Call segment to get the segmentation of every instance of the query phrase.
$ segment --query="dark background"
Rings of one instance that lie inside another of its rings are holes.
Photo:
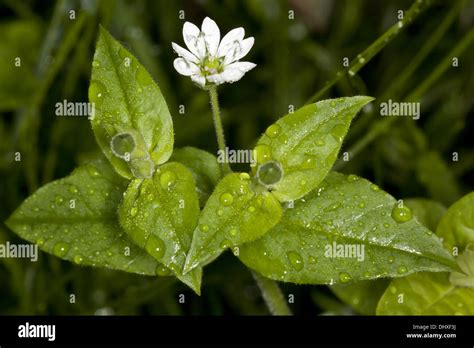
[[[172,63],[176,55],[171,48],[172,40],[183,46],[180,10],[184,10],[185,18],[199,26],[206,15],[218,22],[222,35],[234,27],[244,26],[247,36],[255,36],[255,45],[245,59],[259,65],[236,83],[219,88],[227,144],[234,149],[250,149],[268,125],[287,113],[289,105],[299,108],[341,70],[343,57],[354,58],[397,22],[398,10],[408,10],[413,1],[247,0],[76,1],[4,0],[0,3],[0,221],[4,221],[21,202],[43,184],[67,175],[75,167],[99,151],[87,118],[55,117],[54,104],[59,101],[86,101],[95,42],[99,24],[103,25],[143,63],[162,89],[174,120],[176,147],[191,145],[216,153],[216,144],[207,94],[173,69]],[[474,1],[437,1],[391,41],[351,79],[345,75],[320,98],[365,94],[379,98],[356,119],[342,149],[351,153],[351,161],[335,163],[337,170],[361,175],[373,181],[397,198],[422,197],[435,200],[447,206],[473,189],[474,169],[473,127],[474,57],[473,37]],[[251,274],[238,260],[228,253],[206,268],[201,298],[173,278],[152,278],[112,271],[75,266],[43,253],[37,262],[0,259],[0,314],[268,314]],[[283,292],[295,294],[295,303],[290,305],[296,314],[309,316],[319,314],[354,314],[349,307],[337,299],[327,287],[284,284]],[[417,122],[402,116],[389,124],[379,114],[379,103],[391,98],[395,101],[412,100],[421,102],[421,117]],[[0,242],[20,241],[5,225],[0,224]],[[13,58],[22,57],[22,69],[14,68]],[[458,67],[452,67],[453,49],[460,62]],[[186,304],[178,304],[178,294],[186,294]],[[14,162],[15,152],[21,152],[22,161]],[[69,294],[76,294],[76,304],[69,303]],[[178,113],[178,105],[185,105],[185,115]],[[71,8],[75,10],[75,20],[68,19]],[[289,10],[294,10],[295,20],[288,20]],[[459,161],[452,161],[454,151],[458,153]]]

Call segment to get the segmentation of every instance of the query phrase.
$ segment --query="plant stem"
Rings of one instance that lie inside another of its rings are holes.
[[[283,294],[275,281],[268,279],[253,271],[252,270],[252,274],[262,294],[262,296],[269,310],[272,315],[287,316],[293,315],[288,306]]]
[[[388,29],[383,35],[378,38],[368,47],[364,51],[357,55],[348,68],[341,70],[330,80],[326,82],[325,86],[318,91],[311,97],[307,103],[312,103],[318,100],[331,88],[344,77],[348,74],[351,77],[355,75],[363,67],[389,43],[406,27],[410,24],[434,2],[431,0],[421,0],[416,2],[405,12],[403,19],[399,21]]]
[[[471,29],[458,43],[442,60],[422,83],[410,94],[403,100],[410,102],[416,101],[420,99],[448,68],[452,67],[451,63],[452,57],[459,57],[474,41],[474,29]],[[379,121],[362,137],[352,146],[348,150],[351,156],[355,156],[376,139],[387,131],[392,123],[395,122],[396,118],[390,117]],[[341,168],[344,162],[339,160],[334,167],[336,170]]]
[[[227,157],[226,145],[219,107],[218,100],[217,89],[215,85],[209,89],[210,99],[213,116],[214,125],[219,149],[225,155],[224,161],[222,164],[223,173],[226,174],[231,172]]]

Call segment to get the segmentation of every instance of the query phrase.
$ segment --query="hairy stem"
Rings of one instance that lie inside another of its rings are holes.
[[[215,85],[209,89],[210,99],[215,129],[218,145],[219,150],[224,153],[224,161],[222,164],[223,173],[226,174],[231,172],[227,157],[226,145],[219,107],[218,100],[217,89]]]
[[[293,314],[288,306],[283,294],[275,281],[268,279],[253,271],[252,270],[252,274],[262,294],[262,296],[269,310],[272,315],[289,316]]]

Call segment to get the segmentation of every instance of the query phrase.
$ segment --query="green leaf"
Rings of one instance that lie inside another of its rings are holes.
[[[196,188],[201,206],[204,206],[222,174],[221,167],[217,161],[217,158],[213,155],[205,151],[192,147],[183,147],[185,148],[175,149],[170,159],[170,161],[178,162],[186,166],[191,171],[196,182]]]
[[[469,244],[465,251],[456,259],[460,268],[463,273],[459,272],[451,272],[449,279],[452,284],[457,286],[474,288],[474,244]]]
[[[260,182],[270,189],[280,201],[290,201],[300,198],[317,187],[327,174],[335,161],[351,121],[365,104],[370,102],[374,98],[363,96],[356,96],[322,101],[302,107],[293,113],[287,115],[268,127],[254,149],[257,162],[260,166],[257,172],[259,174],[263,164],[269,161],[277,161],[283,172],[280,180],[259,175]]]
[[[404,199],[403,202],[406,206],[410,208],[417,219],[420,222],[426,227],[432,231],[436,231],[439,222],[446,211],[446,208],[438,202],[426,199],[420,198],[414,198],[410,199]]]
[[[448,273],[429,273],[423,272],[408,276],[403,278],[393,279],[380,301],[377,308],[377,315],[474,315],[474,289],[470,288],[457,287],[450,283],[448,277]]]
[[[447,206],[451,204],[461,197],[461,192],[455,177],[448,166],[439,153],[433,151],[420,155],[417,160],[416,175],[418,179],[426,188],[431,198],[442,203]]]
[[[452,251],[455,246],[457,249],[462,250],[470,243],[474,242],[474,192],[471,192],[450,206],[446,213],[441,220],[436,231],[437,235],[442,238],[445,246]]]
[[[421,271],[430,271],[434,272],[447,271],[457,267],[451,255],[443,249],[440,240],[411,216],[411,211],[406,207],[400,208],[394,198],[366,180],[352,175],[348,176],[332,172],[317,189],[301,200],[295,202],[294,207],[286,209],[278,225],[257,241],[243,245],[240,249],[240,259],[249,267],[269,278],[288,282],[312,284],[330,284],[387,277],[398,277]]]
[[[375,280],[360,281],[349,284],[335,284],[330,286],[330,288],[338,298],[350,306],[359,313],[365,315],[375,315],[377,305],[381,296],[382,296],[389,283],[389,279],[379,279]]]
[[[38,245],[41,250],[53,254],[62,259],[74,262],[81,265],[99,266],[140,274],[153,275],[161,268],[160,264],[144,251],[134,245],[119,225],[116,212],[127,183],[119,176],[115,172],[104,158],[79,167],[75,170],[68,177],[54,181],[42,187],[24,201],[22,205],[16,210],[6,222],[7,226],[21,237]]]
[[[119,222],[133,241],[140,247],[145,249],[149,254],[169,268],[181,279],[187,252],[191,244],[192,234],[198,220],[200,210],[193,176],[182,164],[171,162],[159,167],[152,178],[132,180],[124,194],[123,200],[119,208]],[[193,284],[193,288],[197,288],[200,283],[201,269],[199,268],[184,277],[191,278]]]
[[[95,114],[91,121],[93,130],[97,140],[102,150],[119,174],[127,178],[148,178],[152,175],[154,166],[166,162],[171,155],[173,147],[173,128],[172,121],[168,108],[159,88],[142,65],[138,62],[136,58],[114,39],[106,30],[101,27],[94,57],[91,81],[89,89],[89,99],[95,106]]]
[[[198,266],[204,266],[214,260],[227,248],[232,248],[236,254],[235,247],[247,242],[255,240],[263,235],[277,223],[282,214],[282,210],[279,201],[268,191],[255,192],[250,177],[247,173],[234,173],[228,175],[221,180],[205,205],[194,233],[191,247],[189,251],[184,270],[185,273]]]

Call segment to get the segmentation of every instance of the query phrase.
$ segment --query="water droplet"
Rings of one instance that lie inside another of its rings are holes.
[[[394,220],[398,223],[404,223],[411,220],[413,216],[412,212],[409,207],[404,206],[400,206],[396,204],[393,209],[391,215]]]
[[[217,214],[218,216],[222,216],[224,213],[225,212],[221,209],[218,209]]]
[[[306,180],[301,180],[300,183],[301,186],[305,186],[307,184]]]
[[[89,98],[90,102],[94,103],[95,108],[96,107],[101,107],[101,106],[103,102],[106,91],[106,89],[103,84],[97,81],[92,81],[89,88]]]
[[[253,206],[249,206],[247,210],[249,211],[247,212],[252,212],[250,213],[255,212],[255,207]]]
[[[297,271],[301,271],[303,269],[304,265],[303,259],[302,258],[300,254],[294,251],[291,251],[287,253],[287,256],[291,266]]]
[[[385,223],[382,225],[386,228],[390,227],[390,224],[389,223]]]
[[[137,215],[138,211],[139,210],[135,207],[132,207],[130,211],[130,215],[133,217]]]
[[[82,264],[83,260],[83,257],[82,256],[78,254],[79,255],[75,255],[73,259],[74,263],[78,264]]]
[[[224,206],[228,206],[232,204],[234,200],[234,199],[231,193],[226,192],[221,195],[219,201],[220,199],[220,204],[222,204]]]
[[[261,145],[257,145],[254,149],[254,155],[257,162],[258,163],[264,163],[272,159],[272,151],[270,146],[265,144],[259,144]]]
[[[347,176],[347,181],[352,182],[356,181],[360,178],[359,177],[353,174],[351,174]]]
[[[365,203],[364,202],[360,202],[358,205],[359,208],[364,208],[365,207]]]
[[[342,124],[337,124],[331,129],[330,134],[339,142],[341,142],[347,130],[346,126]]]
[[[393,263],[394,261],[394,257],[393,256],[389,256],[388,261],[389,263]]]
[[[62,204],[64,200],[61,196],[56,196],[55,198],[55,202],[58,204]]]
[[[69,245],[65,243],[60,242],[56,244],[55,244],[53,248],[53,254],[59,257],[63,257],[66,255],[69,250]]]
[[[72,185],[69,187],[69,192],[73,193],[75,193],[73,194],[78,193],[78,191],[77,187],[76,187]]]
[[[313,256],[309,256],[308,260],[310,264],[314,264],[317,263],[317,258]]]
[[[146,243],[145,248],[148,253],[156,259],[158,260],[162,258],[165,254],[166,248],[165,244],[162,239],[154,235],[150,235]]]
[[[153,193],[149,193],[147,196],[147,200],[151,202],[152,201],[154,200],[154,194]]]
[[[164,171],[160,176],[159,178],[160,184],[163,189],[168,190],[172,188],[176,182],[176,174],[172,171]]]
[[[100,67],[100,63],[98,61],[94,60],[93,59],[92,66],[96,68]]]
[[[231,237],[236,237],[238,233],[237,229],[233,228],[235,229],[231,229],[229,233]]]
[[[230,248],[232,246],[232,242],[230,240],[226,239],[224,239],[220,244],[220,248],[225,249]]]
[[[407,272],[407,268],[404,266],[400,266],[398,269],[398,273],[401,274],[405,274]]]
[[[323,139],[319,139],[316,141],[316,145],[319,146],[323,146],[325,145],[325,141]]]
[[[281,127],[277,124],[273,124],[266,129],[265,133],[268,137],[273,138],[277,137],[280,133],[281,131]]]
[[[376,192],[380,191],[380,189],[377,185],[373,184],[371,184],[370,187],[372,191]]]
[[[206,224],[201,224],[199,227],[202,232],[206,232],[209,231],[209,226]]]
[[[242,180],[248,180],[250,179],[250,175],[247,173],[243,172],[239,174],[239,178]]]
[[[41,238],[37,240],[36,243],[39,247],[40,246],[44,245],[45,242],[44,239]]]
[[[169,276],[173,273],[165,266],[160,264],[160,265],[157,266],[155,270],[155,274],[159,276]]]
[[[282,179],[283,175],[283,169],[280,163],[276,161],[269,161],[264,164],[259,166],[257,172],[257,176],[259,183],[267,188],[278,183]]]
[[[346,272],[341,272],[339,275],[339,279],[342,283],[346,283],[350,281],[352,279],[350,275]]]
[[[88,192],[89,195],[94,195],[95,191],[93,189],[89,189]]]
[[[90,176],[95,178],[100,176],[100,174],[96,168],[97,167],[92,166],[88,166],[87,169],[88,172]]]

